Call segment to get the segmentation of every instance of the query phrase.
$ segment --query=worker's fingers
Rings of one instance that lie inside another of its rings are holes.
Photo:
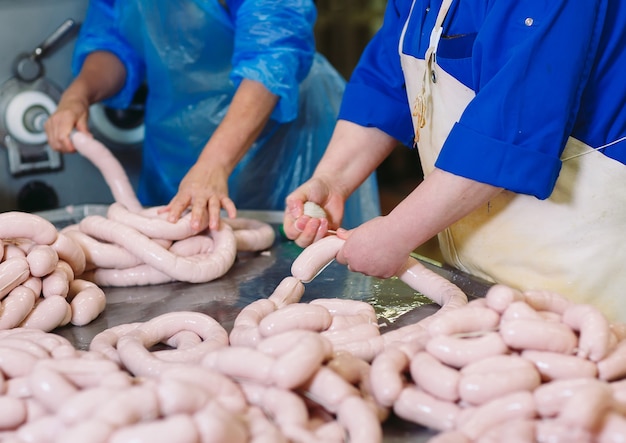
[[[209,197],[208,206],[208,216],[209,218],[208,223],[209,229],[214,230],[218,229],[220,220],[220,214],[222,206],[220,197],[215,196]]]
[[[223,197],[221,201],[222,206],[226,212],[229,218],[235,218],[237,215],[237,211],[236,207],[234,203],[230,198],[226,197]]]
[[[168,212],[167,220],[172,223],[177,222],[182,214],[186,209],[189,206],[190,200],[188,197],[182,197],[177,194],[170,202],[166,207],[161,210],[163,212]]]
[[[295,239],[295,243],[301,247],[306,247],[310,245],[317,240],[323,237],[320,233],[319,229],[323,219],[310,218],[300,233]]]

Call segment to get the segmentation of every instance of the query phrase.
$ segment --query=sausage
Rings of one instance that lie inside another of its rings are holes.
[[[38,400],[49,412],[53,413],[57,411],[61,405],[78,392],[78,389],[61,374],[53,370],[42,365],[37,365],[29,376],[29,384],[30,390],[34,398]]]
[[[199,411],[192,416],[193,422],[199,434],[201,442],[221,441],[232,443],[247,443],[249,440],[248,430],[244,424],[244,421],[237,416],[224,409],[218,402],[212,401]],[[277,438],[275,441],[279,443],[284,441],[286,443],[286,439]],[[252,422],[249,426],[254,426],[257,422]],[[281,435],[277,432],[276,437]],[[273,440],[268,439],[268,443]]]
[[[573,427],[564,423],[557,419],[545,419],[536,421],[535,426],[535,437],[538,442],[545,442],[568,443],[572,442],[583,443],[594,443],[595,441],[592,434],[580,427]]]
[[[334,236],[329,236],[323,238],[304,249],[293,262],[291,268],[291,275],[304,283],[310,282],[329,265],[330,265],[335,258],[338,252],[344,244],[344,240]]]
[[[133,212],[138,212],[142,209],[142,205],[136,197],[131,184],[121,164],[103,144],[86,134],[77,131],[72,133],[71,137],[73,145],[78,152],[94,164],[100,172],[111,191],[115,201],[123,205]]]
[[[514,301],[509,304],[502,314],[501,318],[501,322],[505,322],[513,320],[544,320],[544,317],[537,311],[529,305],[524,301]],[[541,312],[547,312],[546,310]]]
[[[31,275],[35,277],[42,277],[50,273],[54,270],[59,259],[57,252],[50,245],[34,245],[27,254],[26,259],[29,265]]]
[[[119,429],[112,434],[108,441],[111,443],[124,443],[128,442],[141,443],[170,443],[175,434],[177,443],[197,443],[200,437],[192,418],[186,415],[175,415],[146,423],[139,423],[134,426],[125,428]]]
[[[597,436],[597,443],[605,443],[618,442],[623,439],[623,436],[626,435],[626,417],[623,416],[615,412],[609,412],[606,416],[602,427]]]
[[[596,433],[600,427],[602,421],[606,415],[612,408],[612,391],[610,387],[607,383],[593,383],[579,388],[573,394],[564,404],[558,419],[570,427],[581,427],[591,433]]]
[[[429,394],[414,386],[409,386],[401,391],[400,395],[394,404],[393,409],[396,415],[411,422],[439,431],[449,431],[455,429],[457,418],[460,412],[460,407],[454,403],[437,399]]]
[[[132,254],[123,247],[116,244],[100,242],[96,239],[77,229],[65,231],[65,236],[69,237],[72,241],[79,245],[79,249],[84,252],[85,262],[99,268],[114,269],[125,269],[140,265],[142,263],[139,258]],[[82,274],[85,269],[84,265],[82,272],[76,272],[77,276]]]
[[[276,306],[272,300],[264,299],[258,299],[244,307],[237,316],[229,336],[230,344],[236,346],[244,346],[255,347],[262,339],[259,327],[261,320],[276,310]]]
[[[395,348],[390,348],[379,354],[375,358],[372,363],[371,370],[371,376],[372,388],[374,397],[378,403],[385,407],[391,407],[398,398],[407,381],[403,375],[405,371],[409,366],[410,361],[406,354],[399,349]]]
[[[119,368],[117,364],[107,359],[98,357],[97,358],[75,357],[69,357],[48,359],[40,361],[37,366],[39,368],[45,368],[53,371],[61,375],[75,386],[82,388],[89,388],[100,385],[103,379],[109,375],[119,372]]]
[[[310,304],[324,306],[332,316],[342,316],[355,315],[362,316],[366,322],[377,325],[378,321],[376,313],[372,305],[364,301],[347,299],[333,298],[321,298],[310,301]]]
[[[557,380],[542,384],[533,393],[537,411],[541,417],[554,417],[560,412],[564,403],[573,396],[576,391],[584,387],[592,384],[601,383],[599,380],[591,378],[579,378],[577,379],[569,379]]]
[[[562,316],[562,322],[574,330],[579,332],[578,349],[577,355],[582,358],[588,358],[596,363],[607,356],[610,350],[611,342],[611,332],[608,319],[596,308],[587,304],[575,304],[568,307],[564,312]]]
[[[526,350],[521,353],[522,357],[534,363],[541,376],[543,381],[549,381],[558,379],[579,378],[589,377],[596,378],[598,372],[597,367],[594,363],[576,356],[543,351]]]
[[[565,354],[572,354],[576,348],[578,340],[576,334],[565,324],[542,320],[527,320],[522,319],[503,322],[500,327],[500,334],[505,343],[512,348],[520,350],[529,349],[554,352]],[[551,337],[547,341],[546,337]]]
[[[37,296],[33,291],[25,286],[17,286],[1,302],[0,321],[0,330],[11,329],[20,325],[33,309]]]
[[[539,373],[531,362],[515,355],[496,355],[470,364],[461,369],[461,375],[458,384],[459,397],[465,402],[474,405],[481,405],[511,393],[522,391],[532,391],[542,383]]]
[[[379,328],[377,324],[367,323],[362,322],[343,329],[330,329],[321,332],[321,335],[332,343],[336,351],[343,350],[349,351],[352,343],[366,341],[380,336]]]
[[[243,218],[229,219],[223,218],[223,222],[227,224],[233,229],[237,243],[237,249],[244,252],[253,251],[262,251],[270,248],[273,244],[275,240],[275,232],[272,226],[258,220]]]
[[[27,280],[22,283],[22,286],[24,286],[28,288],[33,291],[34,294],[38,295],[42,293],[42,285],[43,287],[42,280],[39,278],[33,277],[29,277]]]
[[[382,430],[379,423],[374,409],[361,398],[353,395],[342,402],[337,412],[337,418],[347,431],[350,441],[367,443],[369,442],[376,443],[382,441]]]
[[[117,326],[111,327],[95,335],[89,346],[89,351],[101,354],[111,360],[121,365],[121,362],[116,347],[120,337],[137,328],[142,323],[138,322],[133,323],[123,324]]]
[[[359,396],[359,392],[355,387],[348,383],[336,373],[330,369],[323,366],[301,387],[305,395],[328,411],[333,413],[337,413],[342,403],[350,396]]]
[[[522,292],[508,286],[500,284],[495,284],[489,288],[485,295],[485,299],[488,307],[501,314],[508,308],[511,303],[525,300]]]
[[[266,337],[295,329],[302,329],[314,331],[321,331],[327,329],[330,325],[332,321],[331,315],[326,308],[318,305],[303,303],[293,303],[271,313],[264,317],[259,324],[259,328],[261,335]]]
[[[173,277],[155,269],[148,265],[144,264],[133,267],[124,269],[107,269],[101,268],[88,272],[82,273],[81,278],[93,282],[98,286],[111,287],[118,287],[141,286],[162,284],[177,281]]]
[[[189,211],[174,223],[167,221],[167,214],[158,214],[160,207],[154,207],[145,209],[140,212],[133,211],[118,203],[114,203],[109,206],[107,213],[107,219],[114,222],[118,222],[150,238],[156,238],[170,240],[179,240],[194,236],[208,227],[208,223],[197,230],[191,228],[191,214]]]
[[[597,361],[598,376],[601,380],[610,381],[618,380],[626,375],[626,340],[624,340],[619,342],[615,350],[606,357],[598,362]]]
[[[458,423],[458,429],[474,441],[490,429],[509,421],[523,419],[533,419],[535,412],[535,408],[533,396],[530,392],[523,391],[513,393],[500,397],[480,406],[476,407],[473,413],[469,415],[467,419]]]
[[[443,277],[427,268],[414,258],[409,257],[406,263],[396,275],[409,286],[432,300],[446,310],[464,306],[468,303],[467,295],[457,286]]]
[[[460,368],[468,364],[488,357],[507,353],[508,349],[500,334],[496,332],[487,332],[480,336],[476,337],[460,338],[444,335],[433,337],[426,345],[426,350],[443,363],[456,368]]]
[[[18,350],[29,353],[29,354],[38,359],[46,359],[50,357],[50,355],[47,350],[34,341],[21,338],[19,336],[13,337],[9,337],[11,336],[0,339],[0,347],[5,348],[17,349]],[[0,393],[3,391],[0,389]]]
[[[62,325],[71,318],[71,308],[64,297],[57,295],[53,295],[46,298],[40,298],[32,309],[20,325],[21,327],[38,329],[44,331],[50,331]]]
[[[188,237],[184,239],[173,242],[169,247],[170,252],[178,256],[183,256],[187,257],[200,254],[204,252],[209,251],[213,248],[214,244],[212,238],[203,234]]]
[[[60,432],[57,441],[65,443],[83,443],[88,441],[90,443],[108,443],[109,439],[115,429],[109,424],[98,420],[88,419]]]
[[[164,341],[181,330],[188,329],[198,334],[204,341],[196,347],[178,351],[179,350],[167,351],[175,357],[168,360],[186,363],[196,363],[202,360],[204,356],[208,351],[228,345],[228,335],[221,325],[215,320],[207,315],[195,312],[172,312],[161,315],[139,326],[118,339],[117,346],[119,357],[126,369],[135,375],[159,374],[169,362],[162,358],[158,358],[147,350],[154,345]]]
[[[173,254],[144,235],[125,225],[99,216],[88,216],[80,222],[81,231],[110,242],[123,245],[132,253],[141,259],[145,263],[179,281],[194,283],[207,282],[220,277],[228,271],[236,259],[236,243],[231,229],[225,225],[211,234],[215,242],[215,248],[211,253],[203,254],[193,257],[180,257]]]
[[[85,269],[86,263],[85,251],[81,247],[73,238],[72,236],[63,232],[59,232],[56,240],[51,246],[56,252],[60,260],[61,260],[69,264],[72,270],[74,275],[79,275],[83,273]]]
[[[276,360],[271,371],[271,380],[277,387],[285,389],[292,389],[302,384],[313,375],[331,353],[331,347],[329,343],[316,333],[307,331],[297,330],[299,331],[291,331],[265,339],[257,348],[261,352],[274,356]]]
[[[301,281],[292,276],[288,276],[283,279],[268,298],[268,299],[272,301],[277,308],[281,308],[287,305],[299,302],[303,296],[305,288]]]
[[[72,313],[71,322],[73,325],[80,326],[86,325],[96,318],[100,313],[104,311],[106,304],[106,297],[104,291],[94,284],[90,282],[80,279],[76,279],[70,282],[69,293],[70,305]]]
[[[116,393],[115,389],[103,387],[94,387],[92,388],[79,391],[69,398],[62,404],[58,407],[56,416],[65,424],[72,427],[77,425],[82,422],[88,421],[95,413],[99,407],[112,399]]]
[[[116,428],[127,426],[142,421],[146,421],[153,420],[159,417],[159,411],[158,400],[155,388],[144,383],[140,385],[129,387],[128,389],[118,390],[110,400],[100,406],[95,412],[93,418],[109,424]]]
[[[54,271],[45,276],[41,281],[41,294],[45,297],[49,297],[53,295],[57,295],[66,298],[70,288],[70,281],[72,280],[62,268],[63,265],[56,267]],[[58,262],[62,264],[66,262]]]
[[[0,300],[8,294],[16,287],[26,281],[30,276],[29,266],[25,257],[15,257],[4,260],[6,261],[0,263]],[[4,214],[0,214],[1,217]]]
[[[65,429],[63,425],[55,416],[49,415],[51,416],[45,416],[33,421],[29,421],[19,428],[15,433],[16,441],[21,443],[22,442],[52,443],[56,441],[56,437]]]
[[[36,357],[26,351],[7,347],[3,347],[0,343],[0,368],[3,374],[8,377],[11,378],[26,376],[30,374],[38,360]]]
[[[537,311],[549,311],[557,314],[562,315],[567,308],[573,303],[567,299],[563,295],[547,290],[530,290],[524,292],[524,300]]]
[[[201,366],[214,370],[231,378],[240,379],[248,381],[255,381],[261,383],[269,383],[272,379],[272,371],[275,359],[255,349],[244,347],[233,347],[232,346],[222,348],[210,353],[206,354],[202,361]]]
[[[3,412],[0,415],[0,431],[16,429],[27,421],[27,409],[25,400],[4,395],[0,397],[0,410]]]
[[[160,380],[156,387],[156,391],[161,415],[166,416],[177,414],[192,414],[198,411],[206,405],[211,399],[209,393],[203,389],[199,389],[197,385],[186,381],[168,378]]]
[[[245,411],[247,404],[239,384],[217,371],[209,369],[208,367],[198,365],[190,366],[188,365],[183,367],[179,366],[170,368],[163,371],[160,376],[161,380],[173,379],[188,383],[203,390],[223,407],[234,414],[241,414]]]
[[[410,373],[416,385],[426,392],[442,400],[453,402],[459,400],[459,382],[461,378],[459,371],[443,364],[429,353],[423,351],[418,353],[411,359],[410,366]]]
[[[296,426],[304,428],[308,425],[309,414],[303,399],[290,390],[250,383],[242,383],[241,387],[249,403],[262,408],[269,416],[274,417],[274,421],[282,430],[287,425]]]
[[[496,330],[500,320],[500,315],[495,311],[489,308],[468,305],[462,309],[454,309],[445,312],[433,319],[428,325],[428,331],[432,336],[441,335],[448,335]]]
[[[51,245],[57,239],[58,233],[57,229],[51,222],[40,216],[33,214],[17,211],[10,211],[8,212],[0,213],[0,239],[27,239],[39,245]]]
[[[524,443],[535,442],[535,421],[531,419],[521,419],[517,420],[507,421],[491,428],[477,439],[475,443],[498,443],[502,442],[511,443]]]
[[[168,346],[179,349],[179,350],[186,349],[197,346],[202,342],[202,338],[194,332],[186,330],[183,330],[174,334],[170,338],[165,340],[164,343]]]

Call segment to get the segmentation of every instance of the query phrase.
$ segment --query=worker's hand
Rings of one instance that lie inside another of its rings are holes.
[[[55,112],[48,118],[44,125],[50,147],[58,152],[71,153],[76,151],[70,139],[70,135],[73,129],[86,133],[91,135],[88,126],[89,106],[87,102],[78,98],[72,97],[62,97]]]
[[[286,236],[300,246],[305,247],[326,236],[329,229],[337,229],[340,225],[344,212],[345,197],[330,185],[331,181],[320,178],[312,178],[289,195],[286,200],[286,207],[283,222],[283,229]],[[325,210],[327,218],[315,218],[304,214],[304,204],[308,201],[315,202]]]
[[[406,262],[413,249],[407,246],[410,242],[405,241],[394,229],[393,223],[386,217],[377,217],[349,231],[342,229],[337,230],[337,237],[347,240],[336,256],[336,261],[347,266],[349,270],[380,278],[389,278],[397,274]]]
[[[192,229],[199,231],[207,227],[218,230],[221,210],[223,207],[230,218],[236,217],[236,208],[234,202],[229,198],[227,185],[228,175],[223,169],[216,168],[209,171],[197,162],[188,172],[180,183],[178,192],[166,207],[162,208],[159,212],[169,212],[168,217],[169,222],[176,222],[187,208],[191,207],[191,225]]]

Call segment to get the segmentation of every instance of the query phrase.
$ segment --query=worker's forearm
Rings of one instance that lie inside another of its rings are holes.
[[[449,173],[440,169],[434,169],[418,187],[390,212],[388,218],[390,229],[396,230],[396,234],[400,240],[415,248],[486,203],[502,191],[502,189]]]
[[[88,55],[85,60],[79,74],[66,90],[64,96],[80,100],[85,101],[90,105],[110,97],[114,95],[121,90],[125,83],[126,77],[126,70],[124,65],[114,54],[104,51],[97,51]]]
[[[345,120],[338,120],[336,127],[325,154],[315,170],[314,176],[328,179],[342,190],[346,197],[356,190],[393,150],[397,145],[397,141],[387,134],[376,128],[366,128]]]
[[[278,101],[278,97],[272,93],[261,83],[244,79],[241,83],[234,96],[226,115],[203,150],[198,160],[199,162],[224,168],[230,173],[253,144],[267,123]]]

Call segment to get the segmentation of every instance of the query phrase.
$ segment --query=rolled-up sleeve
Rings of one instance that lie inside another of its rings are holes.
[[[447,139],[435,165],[449,172],[516,192],[547,198],[552,192],[561,167],[560,157],[575,122],[584,88],[596,53],[603,17],[602,0],[560,0],[548,2],[495,2],[480,24],[472,52],[471,76],[476,96],[468,105]]]
[[[293,120],[297,116],[299,97],[299,84],[306,76],[310,70],[315,52],[315,43],[313,29],[317,14],[312,0],[283,0],[279,1],[259,0],[240,0],[229,2],[230,11],[235,23],[235,40],[231,78],[237,86],[243,78],[257,81],[265,85],[270,91],[278,96],[279,100],[271,118],[282,123]]]
[[[72,68],[74,75],[78,74],[87,56],[94,51],[107,51],[116,55],[126,67],[126,80],[122,89],[114,96],[105,101],[108,106],[119,108],[125,108],[130,104],[137,89],[144,82],[145,70],[144,63],[124,38],[120,34],[116,24],[115,0],[91,0],[75,46],[72,64]]]

